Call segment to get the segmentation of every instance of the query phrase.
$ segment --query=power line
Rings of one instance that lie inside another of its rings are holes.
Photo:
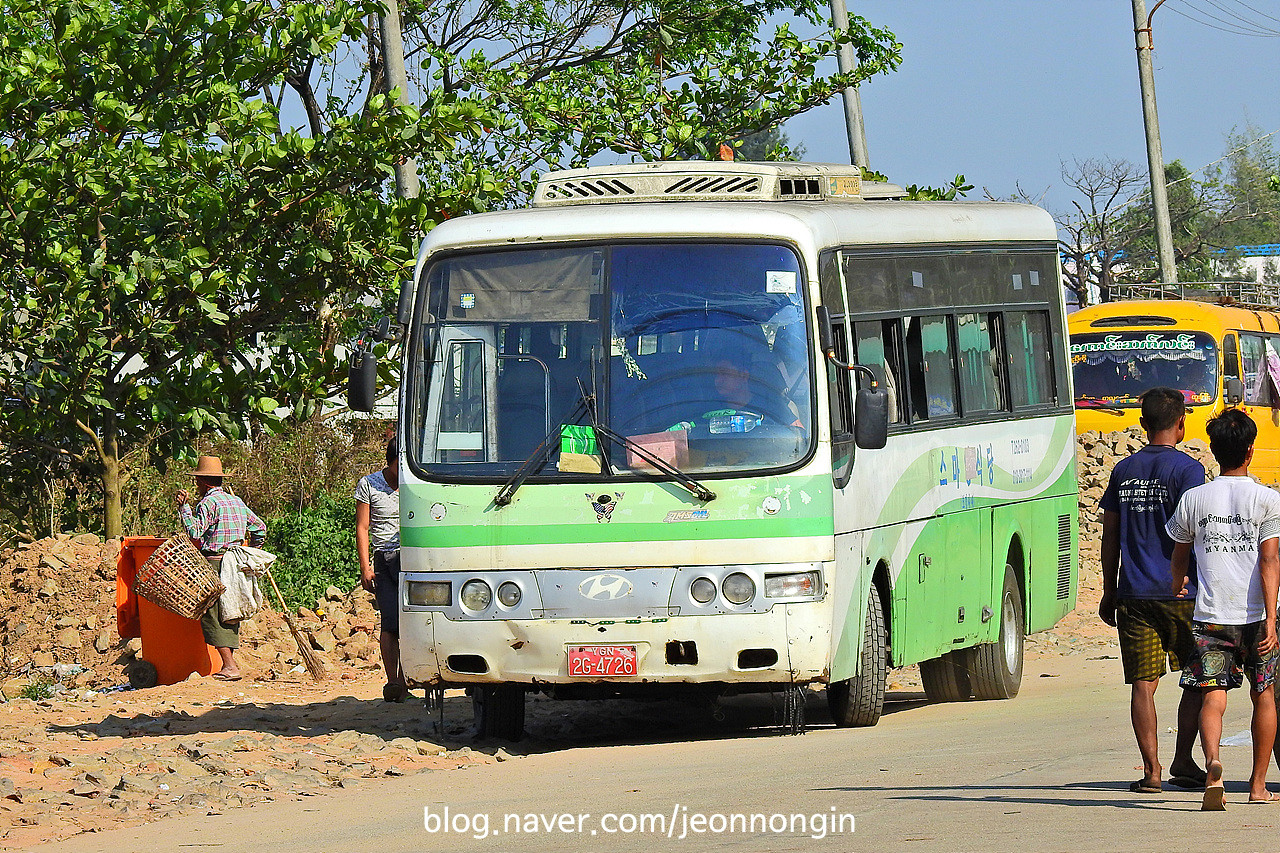
[[[1280,37],[1280,31],[1265,27],[1227,10],[1210,0],[1210,4],[1235,18],[1236,22],[1226,19],[1191,4],[1191,0],[1181,0],[1185,5],[1195,12],[1208,18],[1209,20],[1199,18],[1175,5],[1168,6],[1172,12],[1202,26],[1235,35],[1268,38]],[[1218,24],[1210,23],[1217,20]]]
[[[1277,33],[1277,31],[1250,19],[1214,0],[1203,0],[1210,5],[1238,21],[1240,26],[1256,26],[1260,32]]]

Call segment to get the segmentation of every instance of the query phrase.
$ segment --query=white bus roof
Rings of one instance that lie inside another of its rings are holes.
[[[446,221],[433,229],[423,242],[421,259],[438,251],[512,247],[562,242],[625,239],[714,239],[719,238],[774,239],[820,248],[841,246],[1037,242],[1055,243],[1058,235],[1050,214],[1035,206],[1002,202],[882,201],[826,201],[722,202],[655,202],[568,205],[477,214]]]

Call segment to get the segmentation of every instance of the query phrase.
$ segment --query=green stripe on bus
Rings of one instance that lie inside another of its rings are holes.
[[[637,523],[615,522],[607,524],[538,524],[499,526],[447,526],[403,527],[401,533],[402,546],[439,548],[577,544],[695,540],[701,541],[758,538],[790,538],[834,535],[831,517],[810,518],[769,518],[700,523]]]

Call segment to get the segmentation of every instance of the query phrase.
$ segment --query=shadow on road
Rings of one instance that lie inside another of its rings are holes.
[[[748,737],[775,737],[786,731],[783,694],[755,694],[715,698],[708,696],[643,700],[616,698],[579,701],[554,700],[536,693],[527,696],[526,739],[516,744],[495,740],[477,741],[474,735],[471,698],[460,694],[447,695],[442,709],[427,708],[417,691],[405,704],[392,704],[346,696],[312,703],[219,703],[198,714],[175,710],[157,714],[109,714],[101,719],[65,725],[48,725],[48,731],[101,737],[206,736],[213,734],[268,733],[284,737],[321,738],[349,730],[389,740],[402,737],[428,740],[450,748],[473,746],[489,751],[501,746],[511,753],[525,754],[591,746],[631,745]],[[807,730],[834,729],[823,691],[806,691],[805,724]],[[901,713],[926,705],[922,693],[890,693],[884,714]]]

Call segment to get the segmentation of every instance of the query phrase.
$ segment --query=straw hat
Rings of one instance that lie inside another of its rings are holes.
[[[189,476],[196,477],[220,478],[228,476],[223,470],[220,458],[215,456],[199,456],[196,467]]]

